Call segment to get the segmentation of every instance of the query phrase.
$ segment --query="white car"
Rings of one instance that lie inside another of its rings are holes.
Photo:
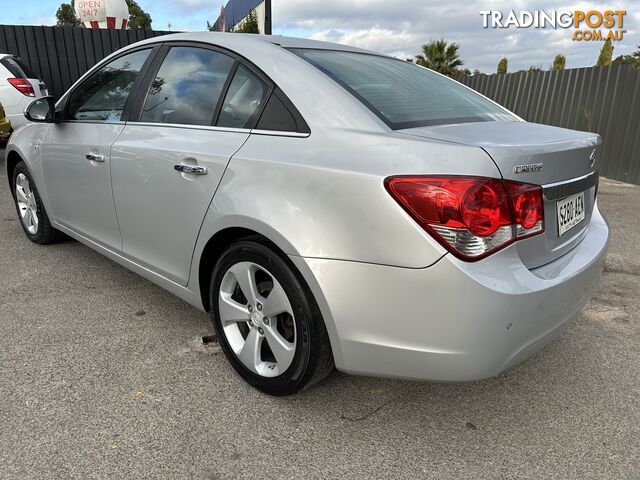
[[[48,95],[47,87],[28,66],[17,57],[10,54],[6,54],[0,53],[0,102],[4,107],[7,118],[11,121],[12,128],[15,130],[27,122],[24,113],[25,108],[35,99]]]

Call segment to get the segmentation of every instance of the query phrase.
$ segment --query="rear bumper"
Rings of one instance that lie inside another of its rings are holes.
[[[343,261],[294,258],[315,294],[327,322],[337,367],[348,373],[414,379],[461,382],[494,376],[540,349],[563,330],[584,306],[595,289],[600,278],[609,240],[608,226],[596,207],[587,234],[578,246],[552,263],[530,271],[522,263],[514,245],[480,262],[465,263],[448,254],[434,265],[424,269],[410,269]]]

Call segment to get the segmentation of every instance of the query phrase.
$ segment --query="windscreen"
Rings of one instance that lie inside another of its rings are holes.
[[[455,81],[409,62],[392,58],[372,54],[327,50],[293,49],[294,52],[331,77],[349,91],[393,129],[401,129],[421,126],[488,121],[512,121],[517,120],[505,110]]]

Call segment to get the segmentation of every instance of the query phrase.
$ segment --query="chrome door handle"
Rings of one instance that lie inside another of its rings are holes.
[[[175,170],[183,173],[197,175],[205,175],[208,173],[206,167],[181,164],[180,164],[178,165],[174,165]]]
[[[99,163],[105,162],[106,158],[104,155],[90,153],[86,155],[86,159],[92,161],[97,162],[101,162]]]

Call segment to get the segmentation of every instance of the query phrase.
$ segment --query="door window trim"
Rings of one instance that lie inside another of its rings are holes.
[[[146,122],[126,122],[130,125],[155,127],[176,128],[194,130],[201,130],[234,133],[244,133],[246,134],[255,133],[254,129],[243,128],[223,127],[201,125],[179,124],[166,123]]]

